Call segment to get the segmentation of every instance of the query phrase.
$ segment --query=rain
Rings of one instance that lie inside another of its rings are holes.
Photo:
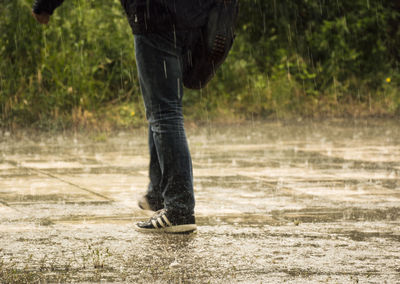
[[[137,230],[136,224],[153,216],[154,212],[140,209],[138,203],[149,185],[149,126],[150,110],[145,108],[130,21],[140,23],[142,15],[130,14],[130,0],[115,1],[67,0],[51,14],[49,25],[40,26],[32,16],[32,1],[19,0],[2,5],[0,28],[0,86],[0,283],[365,283],[398,283],[400,276],[400,112],[398,58],[398,4],[382,0],[333,1],[283,1],[241,0],[233,46],[223,64],[212,66],[212,80],[200,83],[200,88],[187,88],[186,78],[177,77],[172,61],[168,59],[158,62],[158,70],[164,79],[172,81],[178,99],[182,101],[186,129],[176,133],[180,140],[187,139],[191,153],[197,231],[186,234],[146,233]],[[190,50],[179,61],[178,71],[183,72],[196,64],[196,51]],[[180,25],[173,27],[171,34],[163,34],[177,51],[180,44]],[[146,4],[145,29],[151,29],[152,1],[142,1]],[[161,104],[155,107],[158,120],[180,111],[181,105],[174,104],[171,112],[162,116]],[[156,0],[176,12],[182,0],[174,0],[169,4]],[[167,119],[158,126],[166,130],[173,122]]]

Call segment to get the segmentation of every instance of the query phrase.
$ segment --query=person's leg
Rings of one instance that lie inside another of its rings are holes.
[[[149,122],[149,143],[151,159],[150,166],[150,182],[148,195],[156,197],[158,191],[162,195],[160,199],[164,201],[164,208],[179,215],[192,215],[194,210],[194,202],[192,168],[191,160],[183,123],[182,104],[183,89],[182,82],[182,71],[181,64],[184,38],[186,33],[172,32],[168,35],[164,34],[135,35],[135,51],[141,89],[145,105],[147,118]],[[160,187],[157,192],[156,182]]]
[[[151,126],[149,126],[148,135],[148,142],[150,158],[149,171],[149,177],[150,181],[148,187],[147,192],[144,198],[139,202],[139,206],[143,209],[147,209],[151,210],[156,211],[164,207],[164,202],[162,196],[162,191],[160,186],[162,177],[160,165],[158,160],[158,156],[156,147],[153,136],[153,131],[151,130]]]

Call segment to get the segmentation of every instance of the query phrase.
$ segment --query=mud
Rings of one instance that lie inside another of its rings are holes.
[[[226,126],[209,125],[187,130],[193,160],[195,181],[197,232],[189,235],[155,235],[136,232],[132,224],[148,217],[152,213],[139,210],[136,205],[147,184],[147,136],[144,130],[113,134],[102,140],[90,135],[36,135],[20,133],[15,135],[0,131],[0,282],[81,282],[190,283],[400,283],[400,123],[394,120],[338,121],[325,122],[255,123]]]

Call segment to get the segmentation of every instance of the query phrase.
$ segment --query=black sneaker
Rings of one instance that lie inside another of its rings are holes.
[[[140,222],[136,224],[136,230],[143,232],[150,232],[173,233],[189,233],[195,231],[197,227],[195,223],[195,219],[194,215],[184,216],[173,215],[169,213],[167,209],[163,209],[156,212],[156,214],[147,221]]]
[[[138,205],[141,209],[146,210],[155,211],[155,212],[161,209],[162,209],[162,207],[158,207],[150,203],[147,197],[146,196],[142,196],[140,200],[138,201]]]

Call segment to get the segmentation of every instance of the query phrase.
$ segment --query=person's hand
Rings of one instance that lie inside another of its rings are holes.
[[[48,23],[50,19],[50,15],[44,12],[40,13],[42,14],[37,14],[33,12],[32,13],[33,16],[39,23],[44,24],[48,24]]]

